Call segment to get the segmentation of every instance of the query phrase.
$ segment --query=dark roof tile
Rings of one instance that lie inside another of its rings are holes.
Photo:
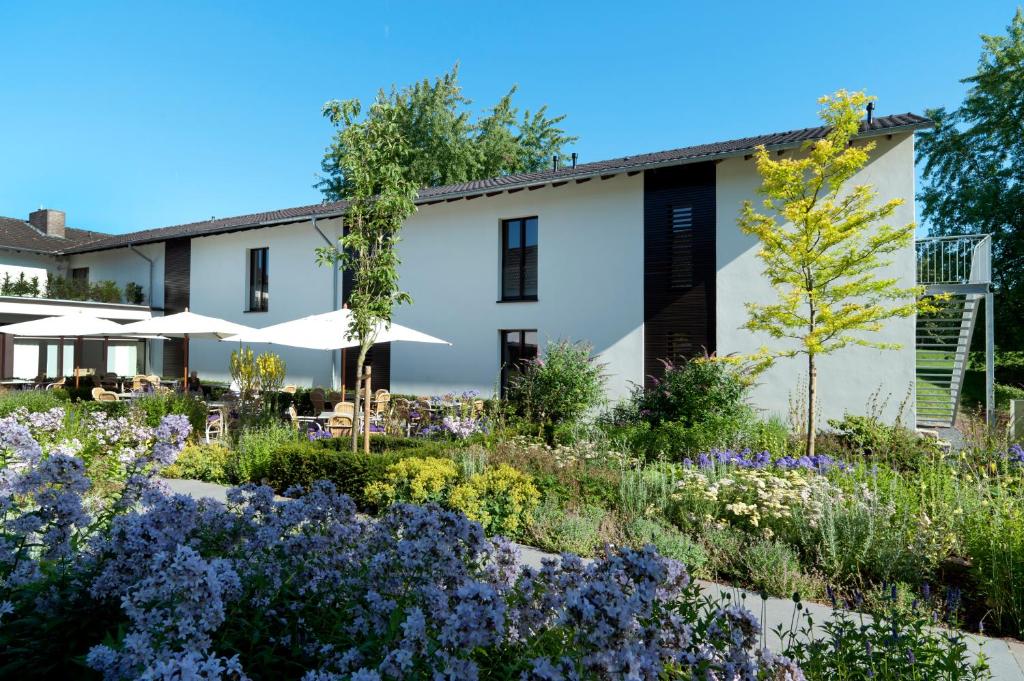
[[[420,191],[417,203],[426,204],[489,192],[569,180],[721,158],[749,153],[761,145],[774,149],[798,146],[806,141],[821,138],[827,133],[827,127],[820,126],[625,157],[542,171],[502,176],[450,185],[426,188]],[[64,253],[76,253],[122,247],[135,244],[158,242],[174,238],[203,236],[298,221],[313,217],[341,215],[344,211],[345,202],[335,202],[310,205],[134,232],[120,235],[94,235],[100,237],[77,244],[65,243]],[[929,119],[912,113],[877,117],[871,124],[862,123],[860,135],[864,137],[929,127],[932,123]],[[5,233],[0,232],[0,246],[8,244]]]

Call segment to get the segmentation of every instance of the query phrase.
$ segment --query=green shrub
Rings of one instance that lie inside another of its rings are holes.
[[[586,506],[576,510],[563,509],[554,499],[547,498],[535,511],[529,534],[532,542],[542,549],[554,552],[569,552],[584,556],[593,556],[601,546],[601,526],[608,512],[601,507]]]
[[[823,591],[821,581],[805,573],[795,551],[789,546],[781,542],[752,535],[731,527],[709,529],[705,534],[704,542],[710,558],[708,569],[719,577],[772,596],[786,597],[798,592],[809,598],[817,597]]]
[[[5,416],[22,407],[31,413],[38,412],[44,412],[57,407],[65,407],[69,404],[66,392],[57,390],[24,390],[22,391],[14,391],[0,394],[0,416]]]
[[[708,578],[712,576],[707,572],[708,554],[702,545],[676,529],[648,518],[636,518],[627,525],[627,534],[631,542],[638,548],[648,544],[653,545],[661,555],[681,561],[691,575],[700,578]]]
[[[191,479],[220,484],[230,484],[234,482],[232,475],[234,454],[230,449],[218,444],[188,444],[173,465],[166,468],[161,472],[162,477],[170,478]]]
[[[590,345],[573,343],[566,341],[556,341],[548,344],[543,357],[527,363],[517,373],[513,367],[508,389],[508,399],[521,415],[536,424],[554,425],[579,421],[585,414],[599,405],[603,398],[605,378],[603,372],[604,366],[595,362]]]
[[[636,386],[628,403],[617,408],[611,417],[618,422],[646,421],[656,426],[666,422],[676,422],[688,427],[717,416],[729,417],[747,411],[744,399],[750,383],[742,368],[737,364],[710,358],[696,358],[677,365],[666,362],[664,376],[651,387]]]
[[[17,279],[11,279],[9,271],[4,276],[0,289],[0,295],[10,296],[39,297],[40,291],[39,276],[34,276],[27,279],[24,272],[20,272]]]
[[[714,449],[728,449],[760,451],[768,451],[777,456],[786,455],[789,450],[789,439],[788,430],[779,420],[759,421],[751,409],[742,406],[731,413],[710,413],[702,420],[688,426],[683,422],[663,422],[656,425],[646,422],[639,422],[629,425],[609,428],[609,434],[623,438],[629,450],[641,454],[649,460],[664,458],[677,461]]]
[[[92,284],[89,289],[89,299],[98,302],[118,304],[122,302],[122,294],[120,289],[116,282],[112,280],[101,280]]]
[[[244,428],[235,441],[235,451],[234,476],[241,481],[261,482],[267,475],[267,471],[274,453],[279,449],[288,445],[305,441],[297,431],[289,425],[279,422],[272,422],[260,427]],[[302,484],[308,485],[312,480]]]
[[[425,458],[409,458],[398,461],[389,466],[384,480],[369,483],[364,490],[364,495],[368,502],[378,507],[386,507],[397,502],[426,503],[430,502],[441,503],[446,501],[458,477],[458,471],[453,461],[432,457]]]
[[[373,482],[385,481],[388,469],[394,463],[405,458],[418,456],[415,451],[365,455],[345,450],[335,451],[304,441],[293,441],[275,447],[266,456],[256,459],[248,477],[239,481],[263,481],[281,494],[293,485],[307,488],[317,480],[328,480],[335,484],[339,491],[350,496],[359,508],[371,511],[379,510],[375,504],[366,499],[364,491]]]
[[[458,485],[452,490],[447,504],[481,524],[488,535],[500,535],[508,537],[519,537],[531,521],[532,513],[539,503],[540,495],[530,476],[506,464],[501,464],[470,476],[466,482]]]
[[[190,394],[168,393],[156,393],[138,398],[131,403],[131,409],[140,411],[143,415],[143,421],[147,426],[156,427],[165,416],[172,414],[187,416],[191,425],[193,434],[197,437],[205,432],[209,410],[207,404],[199,398]]]
[[[125,286],[125,299],[128,304],[137,305],[143,304],[144,300],[144,294],[142,286],[134,282],[128,282]]]
[[[840,446],[853,455],[888,464],[898,470],[916,470],[944,454],[935,440],[921,436],[898,423],[893,425],[883,423],[877,416],[859,416],[846,413],[842,419],[831,419],[828,423],[836,431],[835,436]]]

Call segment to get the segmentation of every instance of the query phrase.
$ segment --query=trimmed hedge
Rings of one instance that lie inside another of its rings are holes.
[[[325,479],[334,483],[342,493],[349,495],[358,507],[369,510],[377,510],[366,499],[364,491],[369,483],[385,480],[388,467],[399,460],[412,457],[423,458],[432,454],[419,448],[368,455],[311,443],[299,443],[278,447],[263,464],[261,470],[253,471],[256,481],[266,483],[280,493],[295,485],[307,488],[315,481]]]

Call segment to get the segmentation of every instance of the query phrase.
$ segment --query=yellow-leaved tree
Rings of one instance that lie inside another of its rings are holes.
[[[775,159],[762,145],[755,154],[764,197],[759,211],[750,201],[744,203],[738,223],[743,231],[760,239],[759,257],[765,265],[764,272],[778,295],[777,303],[747,303],[748,320],[744,328],[790,341],[781,348],[761,348],[762,358],[807,356],[806,454],[814,455],[817,390],[817,357],[852,344],[892,350],[900,345],[872,340],[871,334],[881,330],[886,320],[914,315],[922,289],[915,287],[902,288],[896,278],[881,276],[879,270],[892,262],[885,257],[909,246],[914,241],[914,222],[895,227],[885,222],[904,201],[898,198],[879,203],[872,185],[846,185],[867,163],[875,142],[855,140],[866,104],[873,99],[864,93],[841,90],[820,100],[820,116],[829,130],[823,138],[807,142],[797,157]]]

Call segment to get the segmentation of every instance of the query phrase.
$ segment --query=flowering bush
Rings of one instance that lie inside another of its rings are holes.
[[[691,507],[706,508],[703,520],[727,519],[730,524],[771,537],[798,509],[814,523],[820,511],[822,499],[838,497],[842,493],[825,478],[797,470],[774,470],[759,468],[731,468],[716,476],[702,469],[682,468],[674,499]]]
[[[120,497],[91,511],[85,497],[90,487],[81,459],[35,441],[28,427],[10,418],[0,421],[0,448],[3,452],[2,583],[0,590],[0,666],[20,676],[75,676],[75,657],[110,680],[142,678],[278,678],[304,675],[305,679],[512,678],[643,678],[742,675],[772,677],[789,663],[753,650],[760,634],[756,619],[742,608],[717,606],[702,598],[678,563],[658,556],[653,550],[611,552],[587,566],[573,556],[546,560],[541,569],[521,568],[512,545],[487,540],[479,524],[435,506],[395,505],[377,522],[356,515],[353,503],[327,483],[319,483],[293,500],[276,501],[270,488],[251,486],[230,490],[227,504],[166,494],[150,476],[178,456],[189,429],[184,418],[171,416],[153,431],[149,449],[123,457],[127,476]]]
[[[366,486],[365,493],[367,500],[379,506],[386,506],[397,501],[420,503],[437,502],[447,499],[453,485],[458,478],[458,470],[451,460],[432,457],[425,458],[409,458],[401,460],[391,465],[387,472],[385,481],[375,481]]]
[[[523,362],[522,367],[509,367],[508,400],[524,418],[538,425],[551,425],[578,421],[602,402],[605,379],[604,365],[598,363],[592,353],[592,347],[585,344],[575,344],[565,340],[548,343],[543,358]]]
[[[449,504],[453,509],[463,512],[469,519],[480,522],[486,533],[512,537],[519,536],[530,520],[531,514],[540,502],[540,495],[530,476],[506,464],[501,464],[470,476],[466,482],[458,485],[451,492]]]

